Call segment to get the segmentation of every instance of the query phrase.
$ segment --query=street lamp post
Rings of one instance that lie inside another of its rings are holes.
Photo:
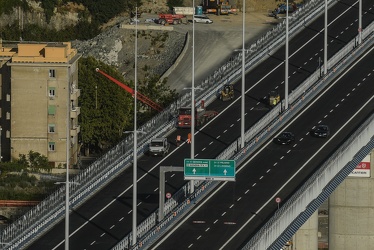
[[[137,198],[137,41],[137,24],[138,22],[136,20],[135,25],[135,77],[134,86],[135,84],[134,91],[134,131],[133,136],[134,140],[133,157],[133,207],[132,228],[132,243],[133,247],[136,244],[137,240],[137,210],[136,206]],[[136,19],[137,17],[137,13],[138,9],[136,6]]]
[[[328,66],[327,50],[327,46],[328,40],[327,42],[328,36],[328,7],[327,0],[325,0],[325,17],[324,24],[325,28],[324,33],[324,75],[326,75],[327,74]],[[320,75],[321,77],[321,72]]]
[[[245,12],[246,14],[245,0],[243,0],[243,16],[242,23],[243,27],[242,34],[242,76],[241,103],[241,148],[245,147],[244,146],[245,140]]]
[[[194,21],[195,13],[195,0],[193,0],[192,4],[193,6],[192,25],[193,23],[192,32],[192,85],[191,106],[191,149],[190,158],[194,160],[195,150],[195,139],[194,135],[195,131],[195,85],[194,79],[195,77],[194,72],[195,74],[194,70],[195,64],[194,66],[195,54],[195,19]],[[194,180],[190,180],[190,193],[194,193]]]
[[[285,44],[286,42],[285,49],[285,110],[289,109],[288,108],[288,69],[288,65],[289,49],[288,44],[289,46],[289,13],[288,9],[289,7],[288,3],[289,4],[288,0],[286,2],[286,33]]]

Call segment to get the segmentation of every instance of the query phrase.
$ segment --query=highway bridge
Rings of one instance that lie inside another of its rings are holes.
[[[179,249],[193,248],[198,249],[236,249],[244,245],[275,211],[276,205],[266,203],[275,194],[287,199],[328,157],[373,111],[373,88],[368,84],[372,79],[373,66],[371,60],[374,52],[370,51],[366,55],[357,60],[357,64],[337,81],[323,87],[323,92],[301,111],[281,129],[292,131],[296,136],[296,142],[288,146],[275,145],[271,141],[265,142],[263,147],[259,147],[249,159],[238,167],[236,183],[220,183],[213,195],[206,199],[170,234],[155,243],[154,249],[173,249],[177,243]],[[70,249],[110,249],[131,232],[132,200],[132,171],[129,167],[87,201],[71,212],[70,219]],[[278,91],[283,98],[284,80],[284,48],[282,47],[266,57],[246,74],[246,131],[272,110],[262,99],[272,90]],[[198,130],[195,137],[196,142],[195,147],[196,158],[215,158],[240,137],[240,97],[230,102],[213,101],[208,109],[219,111],[219,116]],[[172,142],[180,132],[185,139],[188,131],[170,131],[168,138],[172,145],[170,154],[163,158],[158,158],[143,156],[138,160],[138,223],[144,220],[157,210],[159,186],[159,166],[183,166],[183,159],[190,156],[190,148],[186,143],[177,148]],[[290,42],[289,90],[292,94],[306,79],[319,69],[323,53],[323,17],[319,17],[298,31]],[[357,36],[358,22],[358,2],[353,0],[336,1],[329,11],[329,26],[328,57],[330,58]],[[61,221],[26,248],[29,249],[64,249],[64,222]],[[186,183],[181,173],[173,172],[166,175],[166,191],[175,194]],[[328,124],[331,129],[331,136],[325,140],[311,137],[309,133],[310,129],[320,123]],[[363,28],[365,29],[374,20],[373,3],[368,0],[363,0]],[[240,96],[240,86],[235,85],[236,96]],[[276,113],[282,112],[279,104],[276,108]],[[302,168],[296,176],[292,175]]]

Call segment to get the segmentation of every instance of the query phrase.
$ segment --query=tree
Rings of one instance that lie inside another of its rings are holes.
[[[79,62],[79,87],[82,93],[80,99],[81,113],[80,117],[81,131],[80,135],[83,146],[93,149],[103,149],[116,143],[123,138],[123,134],[124,130],[130,129],[133,121],[133,116],[131,115],[133,111],[132,98],[130,94],[94,70],[98,68],[115,78],[123,82],[123,78],[117,70],[96,60],[92,57],[87,58],[81,58]]]

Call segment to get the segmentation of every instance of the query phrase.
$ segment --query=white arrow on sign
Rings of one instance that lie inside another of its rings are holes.
[[[225,168],[223,172],[224,174],[225,176],[227,174],[227,170]]]
[[[193,172],[194,175],[196,173],[196,169],[194,168],[192,172]]]

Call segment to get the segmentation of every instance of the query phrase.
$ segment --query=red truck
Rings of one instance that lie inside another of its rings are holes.
[[[179,109],[179,111],[177,125],[178,128],[190,128],[191,126],[192,117],[191,112],[191,108],[189,107],[183,107]],[[195,125],[196,127],[201,126],[208,121],[214,117],[217,116],[218,112],[214,111],[208,111],[204,109],[198,108],[199,109],[195,109]]]
[[[182,19],[186,17],[185,15],[175,14],[159,14],[159,18],[158,23],[162,25],[168,24],[172,24],[177,25],[175,24],[180,24],[182,23]]]

